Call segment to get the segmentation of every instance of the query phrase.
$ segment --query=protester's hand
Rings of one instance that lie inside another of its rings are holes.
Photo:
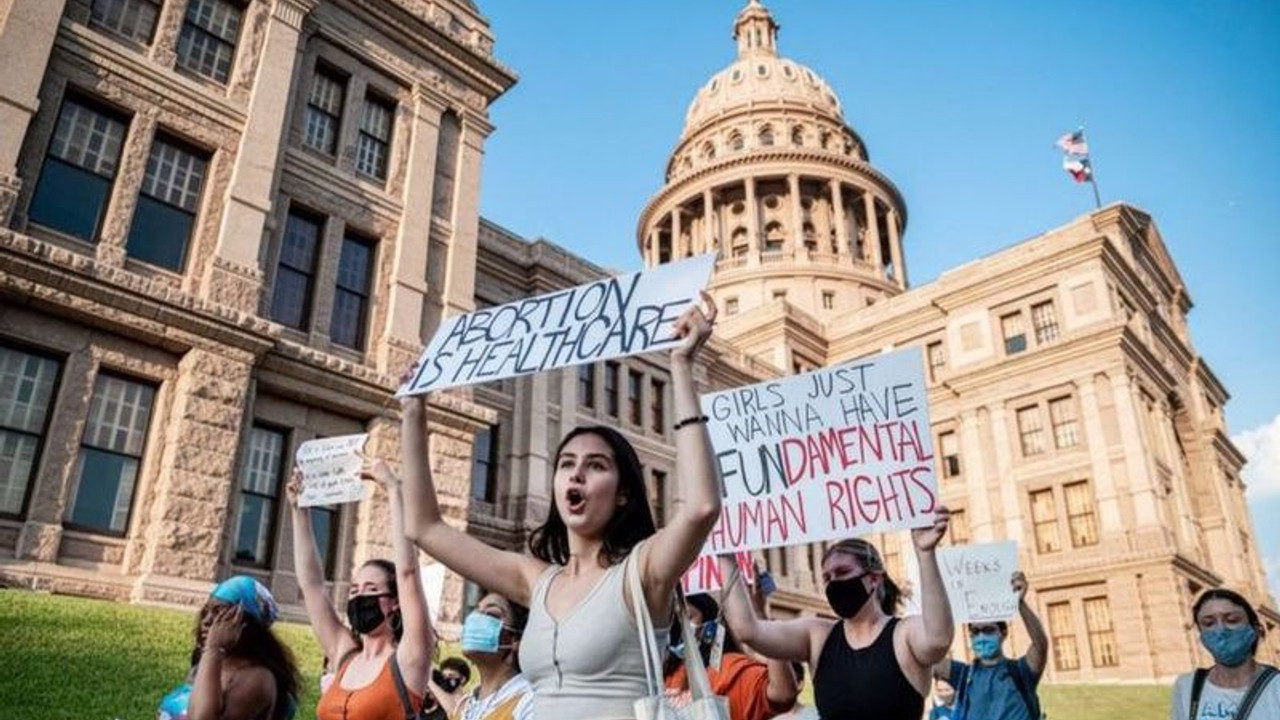
[[[761,574],[762,570],[758,562],[753,561],[753,571],[754,581],[748,584],[748,593],[753,607],[757,616],[762,619],[768,619],[768,606],[767,597],[762,590],[761,585]]]
[[[719,310],[712,298],[706,291],[701,291],[701,296],[706,308],[705,312],[696,304],[687,309],[674,325],[674,335],[679,338],[684,338],[685,342],[672,349],[672,358],[677,361],[690,362],[709,339]]]
[[[402,414],[402,419],[408,421],[419,421],[425,417],[426,411],[426,392],[400,398]],[[418,369],[418,363],[414,363],[400,378],[397,390],[407,384],[415,375]]]
[[[302,482],[303,476],[301,470],[296,467],[292,471],[289,480],[286,485],[286,498],[290,507],[297,509],[300,496],[302,492]]]
[[[1017,596],[1020,603],[1025,601],[1025,597],[1029,586],[1025,574],[1020,571],[1015,571],[1012,576],[1011,581],[1012,587]]]
[[[218,613],[211,624],[205,639],[205,649],[209,651],[220,651],[225,653],[233,647],[238,642],[243,626],[243,607],[238,604],[234,606],[224,606],[215,611]]]
[[[912,538],[918,550],[925,552],[929,552],[935,549],[945,535],[949,524],[950,512],[948,508],[939,506],[937,510],[934,521],[932,525],[912,530]]]
[[[371,462],[367,460],[361,470],[361,479],[375,482],[380,485],[389,495],[400,486],[401,479],[384,460],[379,459]]]

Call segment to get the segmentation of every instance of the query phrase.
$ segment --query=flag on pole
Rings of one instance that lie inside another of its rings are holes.
[[[1090,182],[1092,178],[1092,170],[1090,162],[1087,157],[1081,157],[1065,156],[1063,160],[1063,167],[1074,179],[1078,183]]]
[[[1076,130],[1076,131],[1062,135],[1055,144],[1067,154],[1074,155],[1087,156],[1089,152],[1088,147],[1083,127]]]

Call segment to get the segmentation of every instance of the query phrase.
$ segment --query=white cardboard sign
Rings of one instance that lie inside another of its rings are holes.
[[[415,375],[398,392],[399,396],[415,395],[434,390],[489,381],[669,348],[682,342],[673,335],[674,322],[697,301],[710,276],[715,260],[714,254],[706,254],[645,271],[602,279],[591,283],[446,319],[422,354]]]
[[[428,609],[429,617],[432,626],[436,625],[443,600],[446,568],[440,563],[420,564],[420,570],[421,584]]]
[[[1019,602],[1011,584],[1012,574],[1018,570],[1018,548],[1014,541],[998,542],[940,548],[937,552],[938,560],[954,619],[957,624],[1005,621],[1017,616]]]
[[[298,468],[302,474],[302,490],[298,503],[300,507],[331,505],[361,501],[366,491],[359,475],[365,459],[359,454],[368,440],[368,434],[356,434],[311,440],[303,443],[298,448],[295,459]]]

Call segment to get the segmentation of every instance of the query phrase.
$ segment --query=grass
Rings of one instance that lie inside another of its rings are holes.
[[[184,678],[191,648],[193,613],[14,590],[0,590],[0,718],[12,720],[153,720],[160,697]],[[1169,714],[1170,689],[1162,686],[1084,686],[1061,685],[1041,687],[1042,704],[1050,720],[1164,720]],[[282,622],[276,629],[299,660],[303,695],[297,720],[314,720],[322,655],[307,626]]]

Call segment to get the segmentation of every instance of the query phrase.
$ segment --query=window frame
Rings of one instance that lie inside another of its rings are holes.
[[[605,398],[605,408],[607,415],[616,419],[620,419],[620,404],[618,396],[621,365],[615,361],[606,361],[604,386]]]
[[[1029,491],[1027,496],[1030,511],[1029,515],[1032,521],[1033,537],[1035,541],[1035,547],[1037,555],[1045,555],[1062,552],[1066,547],[1062,541],[1059,527],[1060,523],[1056,493],[1053,487]],[[1050,512],[1044,517],[1037,517],[1037,497],[1048,497],[1050,504]],[[1040,532],[1042,527],[1051,529],[1054,547],[1049,547],[1048,538]]]
[[[632,425],[642,428],[645,426],[645,415],[643,401],[645,376],[643,372],[632,368],[628,368],[627,385],[628,419]]]
[[[286,214],[280,232],[272,283],[271,299],[266,314],[269,319],[291,329],[308,334],[312,328],[316,297],[316,283],[319,272],[325,239],[328,217],[291,202]],[[285,322],[276,315],[275,309],[281,266],[289,271],[298,275],[305,275],[307,279],[305,297],[301,310],[301,323],[296,326]],[[312,250],[312,266],[308,274],[284,261],[284,252],[289,230],[289,225],[294,217],[316,226],[315,245]]]
[[[943,479],[953,478],[963,474],[963,466],[961,458],[958,432],[952,428],[938,432],[938,454],[941,460],[940,464],[942,472]],[[947,454],[945,446],[947,437],[954,439],[956,452],[952,454]],[[954,460],[954,469],[951,467]]]
[[[33,454],[30,473],[27,479],[22,502],[18,513],[10,513],[0,510],[0,519],[6,519],[22,521],[28,517],[30,505],[40,471],[41,463],[52,421],[58,407],[58,398],[66,366],[67,356],[49,351],[0,334],[0,349],[6,349],[54,362],[56,366],[48,405],[39,435],[36,435],[36,444]],[[31,436],[30,432],[0,425],[0,430],[22,435]]]
[[[1115,624],[1110,609],[1109,596],[1105,595],[1083,597],[1081,602],[1085,620],[1085,627],[1089,642],[1090,659],[1093,668],[1102,668],[1117,667],[1121,665],[1119,649],[1115,634]],[[1107,625],[1105,629],[1095,629],[1093,625],[1093,617],[1090,613],[1091,603],[1099,603],[1105,612]],[[1105,657],[1107,648],[1100,648],[1099,644],[1104,641],[1109,641],[1110,647],[1110,658]]]
[[[596,407],[595,397],[597,384],[596,379],[596,363],[583,363],[577,367],[576,376],[576,392],[578,403],[581,407],[593,411]]]
[[[395,126],[398,102],[371,88],[367,88],[361,106],[361,116],[358,122],[355,167],[356,173],[365,178],[385,184],[390,175],[391,152],[395,134]],[[380,138],[368,131],[365,126],[366,112],[370,106],[380,106],[387,114],[386,138]],[[366,141],[382,146],[382,152],[380,172],[366,172],[362,167],[362,158]]]
[[[1098,522],[1097,501],[1091,482],[1087,478],[1062,484],[1063,504],[1063,510],[1066,515],[1066,524],[1072,548],[1077,549],[1096,546],[1100,544],[1101,538],[1101,529]],[[1081,511],[1072,511],[1071,490],[1082,487],[1086,507]],[[1077,542],[1076,527],[1077,520],[1083,521],[1088,530],[1081,535],[1092,535]]]
[[[1046,436],[1040,403],[1035,403],[1015,408],[1015,423],[1018,433],[1020,454],[1025,458],[1030,458],[1044,455],[1047,451]]]
[[[170,133],[158,129],[152,139],[148,152],[143,181],[139,187],[137,199],[125,243],[126,257],[134,261],[180,274],[184,273],[191,256],[192,245],[197,236],[198,223],[213,162],[213,153],[190,143]],[[129,252],[137,222],[141,202],[144,198],[190,217],[190,228],[183,242],[183,247],[176,267],[169,267],[135,255]],[[152,154],[161,143],[181,153],[186,154],[202,165],[198,192],[192,209],[173,204],[169,199],[158,197],[146,191],[148,171],[151,166]]]
[[[1005,357],[1009,357],[1026,352],[1030,347],[1027,337],[1025,320],[1022,316],[1022,310],[1018,309],[1011,312],[1004,313],[999,316],[999,322]],[[1017,325],[1018,333],[1010,334],[1010,327],[1015,321]]]
[[[155,36],[163,6],[162,0],[93,0],[90,4],[88,26],[101,30],[115,38],[140,47],[149,47],[155,42]],[[150,29],[145,39],[123,32],[119,28],[108,25],[95,17],[94,11],[100,3],[120,6],[122,20],[124,13],[124,8],[131,5],[146,5],[154,8],[154,14]]]
[[[312,70],[303,105],[301,143],[304,148],[318,153],[333,160],[340,154],[346,106],[351,78],[350,74],[334,65],[321,59],[317,59]],[[311,142],[310,122],[313,112],[333,122],[333,131],[330,139],[332,148],[319,147]],[[338,86],[337,115],[333,114],[316,103],[315,98],[317,83],[321,78]]]
[[[367,350],[370,338],[370,317],[373,307],[373,287],[377,272],[378,258],[378,240],[349,230],[342,236],[334,278],[334,311],[330,316],[329,339],[335,345],[356,352],[363,352]],[[342,251],[348,243],[364,246],[368,251],[369,260],[365,280],[365,288],[362,295],[358,290],[344,286],[342,282]],[[360,298],[360,311],[358,315],[357,337],[353,344],[348,344],[337,339],[334,334],[337,304],[342,292]]]
[[[652,431],[660,435],[665,435],[667,430],[666,411],[666,383],[662,378],[650,377],[650,427]]]
[[[1081,670],[1080,650],[1073,606],[1069,599],[1060,602],[1048,603],[1046,607],[1046,617],[1049,626],[1050,648],[1050,653],[1054,658],[1054,667],[1057,672],[1073,672]],[[1073,664],[1068,664],[1063,661],[1068,658],[1061,648],[1060,641],[1070,641],[1071,651],[1070,655],[1073,660]],[[1070,627],[1062,628],[1055,621],[1055,617],[1065,618]],[[1060,615],[1055,615],[1055,609],[1060,608],[1064,610]]]
[[[281,502],[286,482],[287,470],[291,470],[292,462],[290,451],[292,444],[292,429],[255,419],[251,424],[250,433],[258,429],[277,434],[281,439],[281,456],[276,472],[276,492],[274,497],[248,490],[244,487],[242,474],[250,461],[249,447],[246,447],[238,476],[238,498],[239,502],[236,513],[235,533],[230,547],[230,564],[242,567],[260,569],[275,569],[276,549],[279,537],[282,509],[286,503]],[[265,559],[260,562],[251,562],[242,560],[238,557],[237,548],[243,520],[245,494],[270,499],[272,509],[265,554]],[[252,443],[252,437],[247,437],[247,445]]]
[[[243,34],[248,6],[240,0],[188,0],[178,31],[175,53],[174,67],[179,71],[204,81],[212,82],[224,87],[229,86],[237,65],[239,47]],[[183,38],[189,28],[196,33],[211,40],[218,45],[230,48],[230,55],[225,78],[216,77],[217,67],[213,69],[213,75],[207,74],[198,68],[189,66],[185,60],[182,50],[184,42]],[[191,13],[195,3],[205,1],[232,7],[239,15],[236,25],[235,41],[231,41],[200,25],[192,20]]]
[[[501,423],[494,423],[473,435],[472,461],[468,494],[468,499],[493,505],[497,504],[498,494],[500,451],[500,441]],[[476,473],[480,467],[484,468],[483,495],[476,495]],[[487,437],[484,458],[481,458],[478,439],[482,436]]]
[[[1032,304],[1029,312],[1032,323],[1032,333],[1037,347],[1057,341],[1061,338],[1061,332],[1055,300],[1051,297]],[[1047,317],[1040,310],[1047,308]]]

